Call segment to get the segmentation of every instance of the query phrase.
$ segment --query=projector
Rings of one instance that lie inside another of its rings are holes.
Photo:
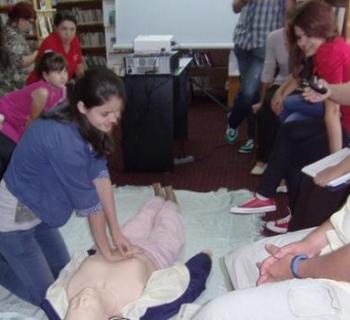
[[[155,54],[138,54],[136,53],[127,55],[124,60],[125,66],[125,71],[127,75],[133,75],[156,74],[172,74],[179,66],[179,55],[178,51],[171,51],[171,52]]]
[[[152,53],[162,53],[169,52],[173,49],[172,48],[174,41],[174,37],[171,35],[138,35],[134,40],[134,52],[137,53],[143,54]]]

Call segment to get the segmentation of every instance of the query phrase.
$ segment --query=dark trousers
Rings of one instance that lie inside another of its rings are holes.
[[[297,171],[306,165],[316,161],[329,154],[328,139],[324,122],[323,120],[307,120],[284,123],[279,129],[271,155],[268,164],[257,189],[258,193],[266,197],[274,197],[276,189],[282,179],[288,177],[288,171],[292,168]],[[294,184],[299,184],[298,179],[292,179]],[[305,149],[305,144],[310,147]]]
[[[13,151],[16,145],[17,144],[10,139],[0,132],[0,182],[5,172],[11,157]]]
[[[280,122],[278,117],[271,109],[271,101],[273,96],[277,90],[281,86],[277,85],[273,85],[267,90],[264,101],[262,107],[257,114],[257,135],[256,139],[257,143],[257,160],[262,162],[267,163],[273,148],[275,140],[278,130],[280,126]]]
[[[294,198],[291,204],[292,218],[288,226],[288,231],[294,231],[319,226],[325,221],[344,204],[349,193],[350,189],[348,187],[335,191],[331,191],[326,188],[323,188],[314,184],[313,179],[299,172],[299,184],[296,190],[294,188]]]
[[[322,147],[328,143],[328,139],[320,140],[311,139],[301,144],[297,150],[300,155],[289,169],[286,177],[288,189],[289,204],[292,214],[292,218],[288,227],[288,231],[293,231],[318,226],[322,224],[326,220],[344,204],[349,193],[349,188],[345,188],[335,191],[331,191],[327,188],[317,186],[310,177],[302,173],[300,170],[306,164],[304,159],[310,159],[315,152],[319,149],[318,157],[322,158],[328,155],[328,148]],[[348,144],[348,136],[344,130],[343,135],[343,145]],[[322,151],[325,154],[321,155]]]

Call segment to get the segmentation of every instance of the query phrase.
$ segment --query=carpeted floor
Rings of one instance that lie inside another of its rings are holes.
[[[195,162],[188,164],[174,167],[174,171],[159,173],[123,173],[122,152],[120,143],[121,139],[120,134],[116,133],[116,151],[110,159],[109,164],[111,176],[114,183],[119,186],[128,185],[149,185],[155,181],[159,181],[164,185],[170,184],[179,189],[205,192],[210,191],[214,191],[220,188],[227,188],[231,190],[243,189],[254,190],[258,183],[259,177],[250,175],[249,172],[254,164],[255,158],[254,153],[250,154],[241,154],[237,152],[240,145],[244,142],[246,137],[245,126],[240,130],[240,137],[238,142],[234,145],[230,145],[225,142],[224,137],[227,123],[225,111],[206,97],[197,97],[192,100],[189,110],[189,119],[188,123],[189,131],[189,135],[188,139],[185,143],[185,154],[194,156]],[[267,216],[268,219],[284,216],[286,211],[286,196],[278,196],[277,200],[279,207],[278,211]],[[175,143],[174,150],[175,155],[179,146]]]

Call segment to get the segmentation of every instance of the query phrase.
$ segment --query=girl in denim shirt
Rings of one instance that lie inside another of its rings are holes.
[[[117,219],[111,183],[107,170],[105,156],[112,151],[112,128],[119,123],[125,100],[125,92],[123,84],[117,76],[107,69],[89,70],[82,79],[78,80],[66,106],[50,113],[32,123],[18,144],[0,186],[0,284],[16,295],[33,304],[40,305],[44,298],[46,290],[56,279],[60,271],[70,259],[65,244],[57,228],[65,224],[74,211],[81,216],[87,217],[96,247],[107,261],[114,261],[120,254],[127,255],[130,247],[128,240],[121,233]]]

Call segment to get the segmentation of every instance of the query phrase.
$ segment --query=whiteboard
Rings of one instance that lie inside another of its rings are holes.
[[[232,0],[115,0],[116,14],[116,48],[125,48],[132,47],[133,40],[138,35],[158,35],[169,34],[173,35],[176,42],[183,48],[195,48],[199,47],[208,48],[229,48],[233,46],[233,31],[239,15],[232,11]]]

